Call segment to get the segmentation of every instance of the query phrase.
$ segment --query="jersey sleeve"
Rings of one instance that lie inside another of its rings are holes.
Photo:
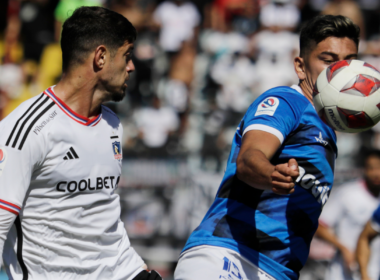
[[[377,209],[374,212],[371,218],[370,222],[373,229],[379,233],[380,233],[380,204]]]
[[[43,144],[42,138],[39,138],[40,143],[36,143],[36,139],[31,135],[25,136],[25,129],[22,125],[23,121],[18,121],[21,117],[16,114],[12,114],[0,123],[0,213],[0,249],[2,250],[5,239],[9,230],[22,208],[25,197],[29,187],[34,169],[42,159],[41,148]]]
[[[243,119],[242,132],[243,137],[248,131],[257,130],[265,131],[272,134],[278,138],[282,144],[284,140],[291,132],[297,128],[305,106],[303,102],[297,102],[298,96],[294,94],[283,94],[275,92],[262,95],[251,105]]]
[[[35,143],[33,135],[28,135],[28,137],[22,146],[19,143],[23,137],[22,133],[18,134],[17,127],[12,135],[12,129],[8,129],[12,124],[8,125],[9,121],[5,123],[0,125],[0,131],[6,131],[0,137],[0,202],[0,208],[17,215],[21,209],[26,193],[29,187],[34,169],[42,159],[40,143]],[[19,139],[16,138],[20,135]]]

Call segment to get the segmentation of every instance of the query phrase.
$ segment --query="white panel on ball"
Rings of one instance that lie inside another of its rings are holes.
[[[355,111],[361,111],[364,109],[365,99],[367,99],[363,96],[357,96],[349,94],[343,93],[345,92],[340,92],[339,95],[339,97],[337,105],[339,108],[352,110]]]
[[[327,75],[326,74],[327,69],[328,68],[324,69],[318,77],[316,83],[318,91],[320,92],[329,84],[327,79]]]
[[[327,107],[330,106],[334,106],[338,104],[339,92],[338,90],[337,90],[329,84],[324,88],[324,89],[320,91],[320,94],[323,105]]]
[[[322,101],[320,96],[322,95],[320,94],[318,94],[314,96],[313,99],[313,103],[316,111],[319,112],[324,106],[324,105]]]
[[[364,97],[365,101],[363,108],[363,112],[364,110],[370,118],[374,121],[374,123],[378,122],[380,119],[380,89],[379,89],[371,95],[365,98]],[[376,106],[379,104],[379,107]]]

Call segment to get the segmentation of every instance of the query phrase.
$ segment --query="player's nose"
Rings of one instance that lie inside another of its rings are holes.
[[[131,58],[128,62],[127,67],[126,69],[128,73],[130,73],[134,71],[135,71],[135,66]]]

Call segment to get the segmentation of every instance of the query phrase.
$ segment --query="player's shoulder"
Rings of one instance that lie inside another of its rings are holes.
[[[29,135],[39,135],[42,128],[48,125],[51,119],[55,118],[57,114],[54,109],[55,102],[48,96],[42,93],[26,101],[21,104],[5,118],[0,123],[0,131],[2,131],[0,138],[0,142],[8,146],[17,147],[20,151],[25,144],[26,140],[33,138]]]
[[[299,92],[295,89],[290,87],[282,86],[273,88],[267,91],[262,94],[253,102],[247,112],[256,112],[256,116],[259,109],[260,110],[270,110],[274,112],[278,109],[282,113],[289,113],[292,111],[296,116],[300,116],[306,109],[311,103]],[[292,110],[288,110],[289,107]]]
[[[276,87],[268,90],[261,95],[261,99],[265,99],[271,97],[271,96],[282,99],[292,105],[306,107],[311,104],[303,94],[299,91],[298,92],[297,86],[290,87],[286,86],[279,86],[281,87]]]
[[[106,120],[111,126],[115,126],[115,125],[119,126],[120,122],[120,120],[114,111],[113,111],[108,107],[104,105],[101,105],[102,111],[102,119]]]

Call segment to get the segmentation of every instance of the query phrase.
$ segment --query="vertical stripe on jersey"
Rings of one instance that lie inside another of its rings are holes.
[[[23,240],[23,236],[21,224],[21,220],[20,220],[19,216],[18,216],[15,221],[15,225],[17,232],[17,257],[18,261],[23,273],[23,277],[22,280],[28,280],[28,271],[26,266],[23,260],[22,253]]]
[[[37,117],[33,120],[27,129],[22,140],[18,149],[21,150],[28,136],[30,131],[40,117],[46,113],[51,107],[55,105],[56,104],[52,101]],[[48,99],[50,98],[48,97],[47,97]]]
[[[49,99],[48,97],[42,101],[24,121],[21,126],[12,145],[12,148],[16,148],[15,147],[17,143],[21,133],[25,125],[34,114],[39,110],[42,105],[46,103]]]
[[[6,146],[8,146],[12,138],[14,133],[16,130],[19,123],[29,112],[41,99],[44,95],[43,92],[40,96],[28,109],[17,121],[8,139],[6,143]]]

